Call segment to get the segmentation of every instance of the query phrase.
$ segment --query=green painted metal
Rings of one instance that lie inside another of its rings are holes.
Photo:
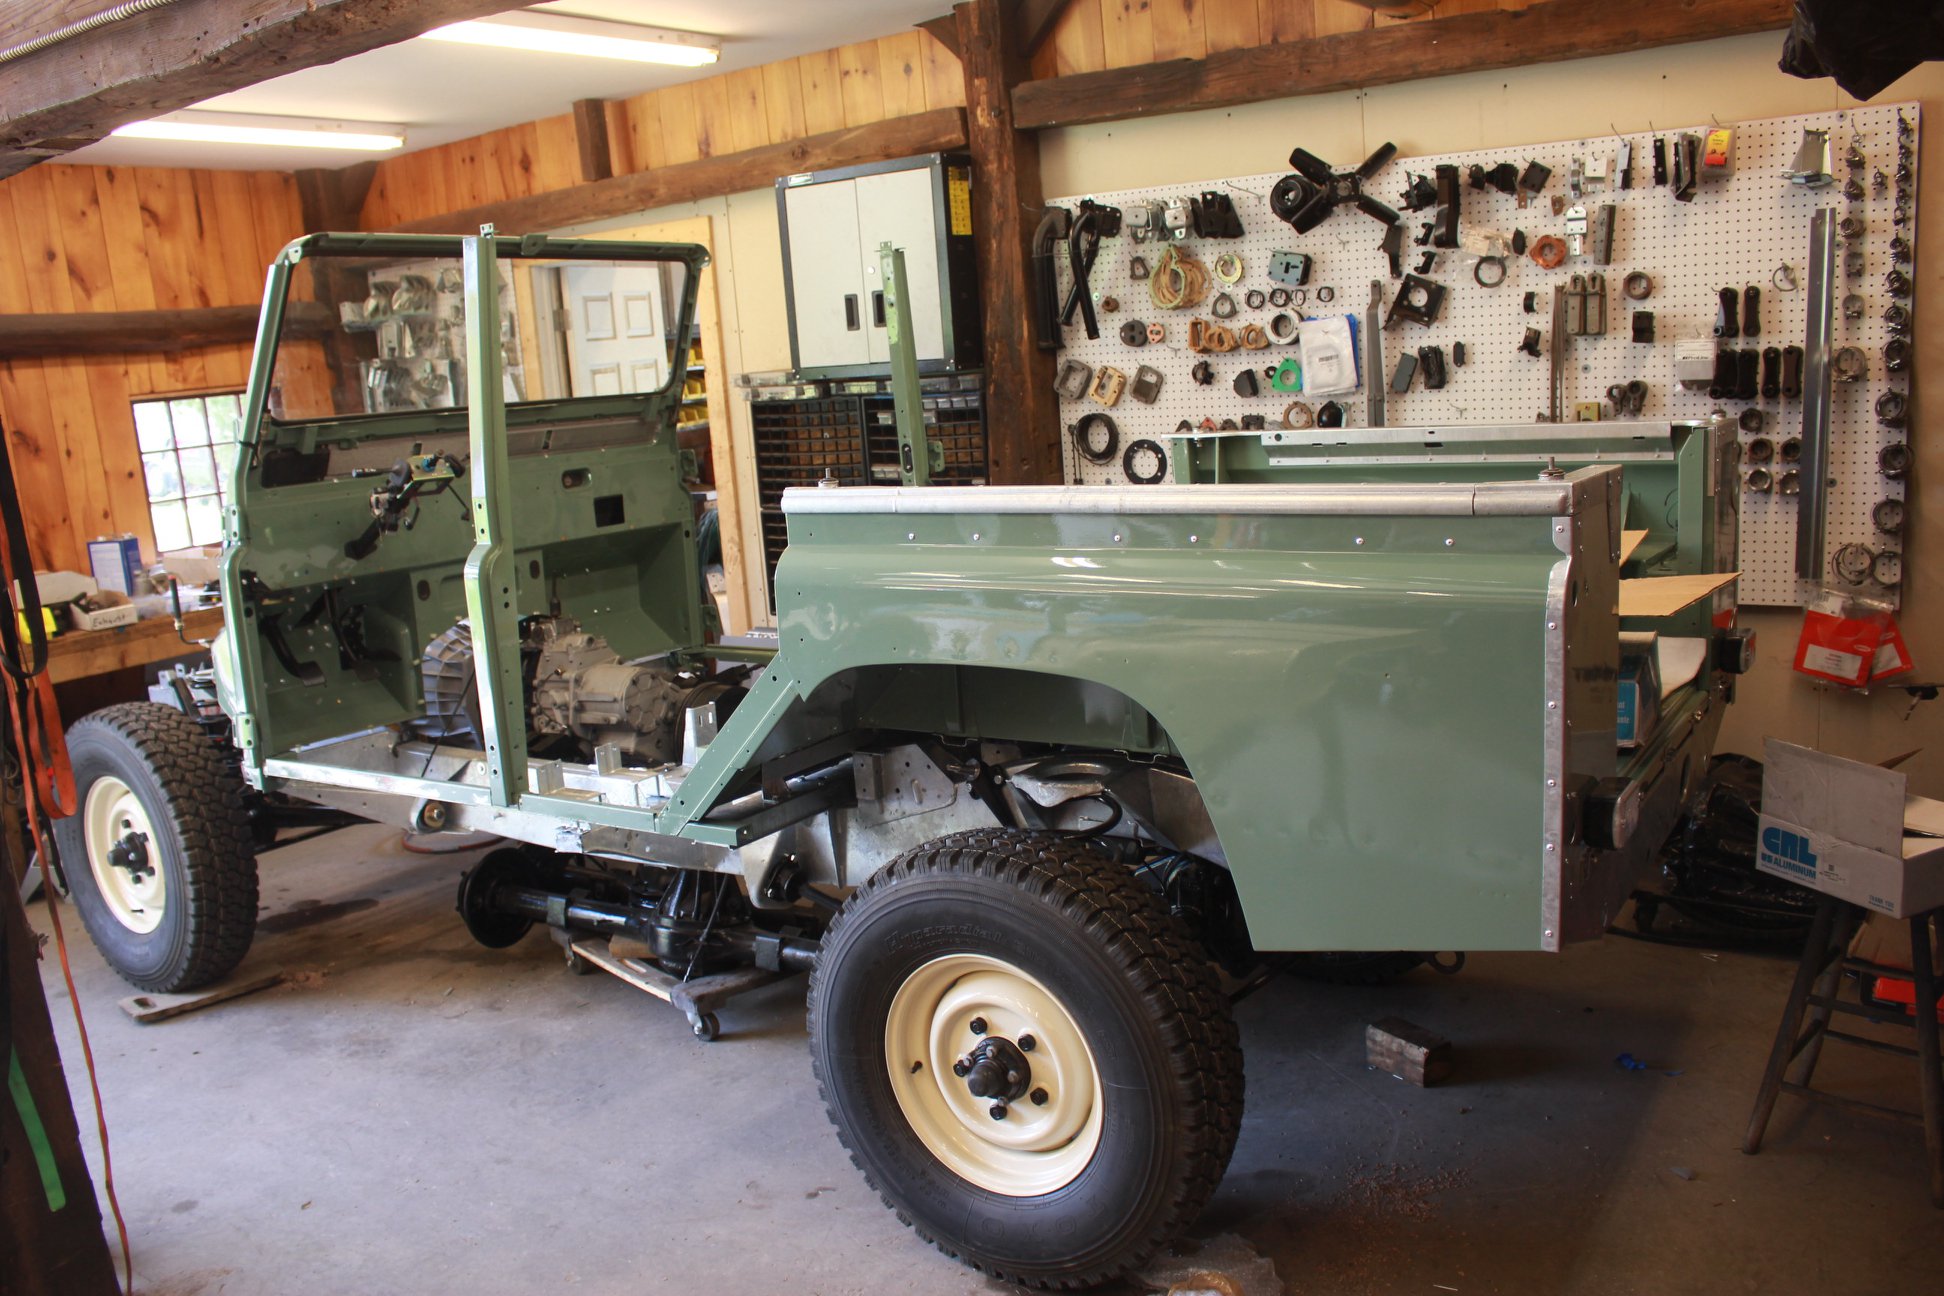
[[[679,260],[691,270],[679,325],[693,315],[699,249],[496,236],[321,236],[294,244],[271,268],[223,571],[234,619],[219,653],[226,705],[246,743],[246,768],[320,740],[410,720],[421,712],[417,666],[424,644],[463,614],[471,616],[490,754],[490,801],[572,824],[635,830],[731,849],[749,838],[723,807],[753,788],[758,765],[854,732],[936,734],[1178,759],[1195,776],[1263,948],[1540,948],[1548,943],[1550,770],[1577,780],[1613,773],[1613,748],[1585,725],[1560,748],[1542,722],[1558,645],[1548,616],[1567,579],[1553,504],[1517,516],[1406,489],[1389,508],[1266,511],[1173,493],[1165,510],[1118,502],[1108,512],[1050,490],[1033,508],[1007,510],[981,490],[914,492],[924,508],[795,511],[778,573],[779,649],[735,654],[766,667],[675,793],[656,809],[527,792],[517,623],[531,614],[570,615],[629,655],[704,655],[706,633],[690,509],[672,433],[681,373],[657,394],[506,404],[501,396],[498,263],[522,258]],[[293,271],[307,255],[451,257],[463,252],[468,303],[468,408],[277,423],[265,414],[278,323]],[[370,480],[339,472],[266,482],[266,457],[324,451],[378,464],[427,444],[463,446],[470,460],[471,506],[433,507],[362,561],[345,558],[342,544],[368,521]],[[1683,571],[1711,561],[1708,502],[1686,494],[1701,451],[1683,445],[1628,472],[1628,495]],[[1339,482],[1532,481],[1530,463],[1304,470],[1303,480]],[[1221,482],[1279,481],[1291,471],[1238,441],[1176,448],[1183,474]],[[929,465],[913,383],[899,418],[915,483]],[[886,277],[890,326],[907,352],[908,322],[895,255]],[[272,651],[268,623],[323,682],[305,685]],[[1607,544],[1581,552],[1576,579],[1611,578]],[[1608,641],[1568,668],[1613,678]],[[346,647],[344,611],[355,611],[356,651]]]
[[[878,250],[891,369],[894,409],[899,445],[899,471],[903,486],[928,486],[932,470],[932,457],[924,426],[922,401],[909,298],[904,252],[885,241]]]
[[[1547,585],[1557,561],[1550,517],[1396,517],[1124,516],[1080,512],[1025,516],[984,514],[969,510],[944,516],[795,515],[778,576],[781,656],[803,694],[867,665],[933,677],[932,696],[955,696],[943,679],[976,668],[1018,673],[1018,705],[987,689],[980,714],[934,717],[942,731],[1059,742],[1030,683],[1035,675],[1100,686],[1097,711],[1124,699],[1110,727],[1151,715],[1197,780],[1234,874],[1251,930],[1264,948],[1538,948],[1543,942],[1539,910],[1545,753],[1541,734]]]
[[[690,498],[681,484],[673,422],[684,374],[676,365],[661,392],[506,404],[482,365],[468,365],[474,397],[465,408],[276,421],[267,412],[284,303],[300,265],[310,256],[462,258],[468,241],[454,236],[318,235],[293,242],[271,265],[246,404],[243,447],[232,477],[223,566],[224,599],[232,614],[215,651],[225,710],[235,719],[247,774],[260,780],[264,760],[308,743],[414,718],[422,712],[418,660],[428,640],[468,613],[465,563],[482,540],[475,526],[493,524],[501,550],[498,605],[510,582],[514,613],[523,616],[560,610],[631,656],[697,648],[706,639]],[[428,501],[415,527],[386,536],[377,550],[362,561],[346,558],[342,546],[370,521],[371,480],[334,469],[319,477],[269,484],[264,463],[274,457],[325,450],[365,464],[384,465],[435,444],[477,462],[481,448],[508,506],[488,503],[482,525],[459,492]],[[490,261],[671,261],[684,268],[684,293],[670,327],[691,321],[706,251],[695,246],[500,236],[475,241],[470,351],[498,369],[497,310],[478,296]],[[356,612],[368,654],[347,664],[325,601]],[[278,662],[261,627],[276,622],[293,656],[322,672],[322,685],[305,686]],[[515,785],[523,776],[513,759],[502,772]],[[597,497],[611,505],[606,520],[591,507]]]

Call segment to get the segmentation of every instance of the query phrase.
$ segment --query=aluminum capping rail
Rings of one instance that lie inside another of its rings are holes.
[[[1003,486],[941,487],[800,487],[784,491],[784,513],[797,516],[844,514],[923,515],[954,514],[1103,514],[1116,515],[1215,514],[1382,516],[1559,516],[1572,513],[1578,495],[1592,479],[1614,467],[1586,467],[1560,480],[1437,484],[1416,483],[1213,485],[1130,487]]]

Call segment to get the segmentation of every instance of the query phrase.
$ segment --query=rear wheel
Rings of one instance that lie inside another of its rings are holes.
[[[1234,1145],[1242,1108],[1242,1067],[1236,1031],[1206,956],[1154,895],[1117,865],[1066,839],[996,829],[951,836],[901,856],[852,896],[826,934],[809,995],[813,1066],[838,1134],[885,1203],[939,1248],[1000,1279],[1050,1288],[1093,1285],[1127,1271],[1192,1222],[1219,1181]]]
[[[83,923],[110,966],[140,989],[170,993],[207,985],[230,972],[248,951],[254,931],[258,890],[250,823],[238,767],[183,712],[149,702],[110,707],[79,720],[68,732],[68,745],[79,802],[77,813],[54,824],[62,865]]]

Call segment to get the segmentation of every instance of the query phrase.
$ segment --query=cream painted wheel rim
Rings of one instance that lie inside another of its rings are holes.
[[[106,774],[91,785],[82,810],[85,849],[97,889],[109,912],[125,927],[138,934],[149,934],[159,926],[165,914],[166,889],[156,836],[140,800],[126,782]],[[137,878],[129,870],[110,861],[109,851],[131,831],[145,836],[149,870]]]
[[[950,954],[918,967],[893,996],[885,1026],[886,1062],[892,1091],[907,1122],[924,1146],[953,1173],[983,1189],[1019,1198],[1057,1191],[1077,1178],[1096,1152],[1102,1133],[1102,1088],[1090,1047],[1065,1008],[1042,984],[1010,963],[984,955]],[[993,1099],[975,1096],[952,1068],[981,1042],[971,1025],[983,1020],[986,1034],[1017,1042],[1031,1035],[1029,1092],[1044,1090],[1043,1105],[1024,1095],[1007,1105],[1004,1120],[992,1117]]]

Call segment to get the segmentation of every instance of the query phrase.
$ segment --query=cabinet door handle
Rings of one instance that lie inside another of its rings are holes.
[[[882,328],[886,326],[884,293],[881,289],[872,293],[873,322],[875,327]]]
[[[847,331],[857,331],[860,327],[860,319],[858,298],[856,294],[848,294],[843,297]]]

